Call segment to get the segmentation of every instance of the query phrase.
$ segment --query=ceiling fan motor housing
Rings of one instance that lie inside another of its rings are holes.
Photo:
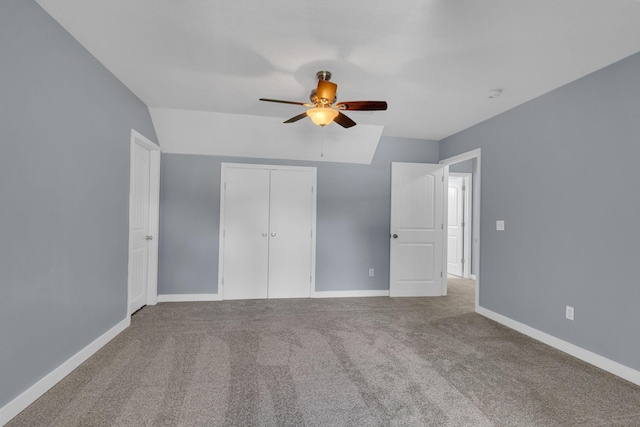
[[[310,93],[309,100],[310,98],[311,103],[315,104],[317,106],[329,106],[333,104],[337,101],[337,93],[336,93],[331,101],[329,101],[325,99],[323,100],[322,98],[318,97],[318,92],[317,88],[314,88]]]
[[[336,102],[337,98],[337,84],[334,83],[327,80],[319,80],[316,90],[311,93],[310,97],[312,101],[317,106],[322,106],[327,107],[331,105]]]

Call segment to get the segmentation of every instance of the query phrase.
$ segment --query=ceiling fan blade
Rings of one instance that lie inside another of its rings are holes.
[[[334,122],[341,126],[345,128],[349,128],[355,126],[356,124],[354,121],[347,116],[340,112],[339,113],[334,119]]]
[[[326,80],[319,80],[317,88],[317,96],[320,101],[324,104],[332,104],[336,97],[337,88],[337,84],[330,82]]]
[[[284,122],[282,123],[292,123],[307,117],[307,116],[306,112],[304,112],[300,114],[287,120]]]
[[[387,110],[387,105],[386,101],[347,101],[338,103],[335,107],[341,110],[362,111],[378,111]]]
[[[292,101],[279,100],[273,99],[260,98],[259,100],[262,101],[279,103],[288,104],[299,105],[309,107],[313,105],[307,103]]]

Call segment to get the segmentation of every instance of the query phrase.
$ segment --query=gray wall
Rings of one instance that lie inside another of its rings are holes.
[[[441,157],[445,158],[480,147],[482,152],[480,302],[481,306],[635,369],[640,369],[640,280],[636,267],[640,258],[640,229],[637,224],[640,216],[640,197],[638,171],[640,159],[640,53],[540,97],[440,142]],[[564,318],[566,304],[575,307],[575,321]],[[498,218],[506,221],[506,232],[495,232],[495,222]]]
[[[0,232],[0,408],[126,317],[128,230],[129,156],[130,129],[134,128],[153,140],[155,136],[147,107],[134,96],[32,0],[2,0],[0,6]]]
[[[474,159],[471,159],[456,163],[450,165],[449,172],[458,173],[473,173],[474,169]]]
[[[439,157],[438,142],[422,140],[382,137],[371,165],[316,162],[279,161],[275,160],[168,154],[162,156],[161,183],[161,207],[159,294],[217,293],[220,193],[220,162],[255,163],[317,167],[318,184],[317,197],[317,234],[316,291],[361,290],[388,290],[389,280],[390,166],[392,161],[437,163]],[[368,277],[369,268],[375,268],[375,277]]]

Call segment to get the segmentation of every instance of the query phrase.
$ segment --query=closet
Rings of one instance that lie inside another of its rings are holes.
[[[220,240],[218,289],[223,299],[310,298],[315,281],[316,168],[222,163],[221,175]]]

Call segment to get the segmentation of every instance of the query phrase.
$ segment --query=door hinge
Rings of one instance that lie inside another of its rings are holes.
[[[462,187],[462,191],[465,191],[466,190],[466,186],[463,185]]]
[[[440,275],[441,279],[443,276],[443,272],[441,272]]]
[[[463,222],[465,221],[461,222],[461,226],[464,227],[465,227],[465,222]]]
[[[312,185],[311,190],[312,195],[314,192],[314,188]]]
[[[465,259],[463,257],[461,260],[462,265],[463,264],[465,263]]]
[[[441,230],[443,230],[443,224],[441,224]]]

